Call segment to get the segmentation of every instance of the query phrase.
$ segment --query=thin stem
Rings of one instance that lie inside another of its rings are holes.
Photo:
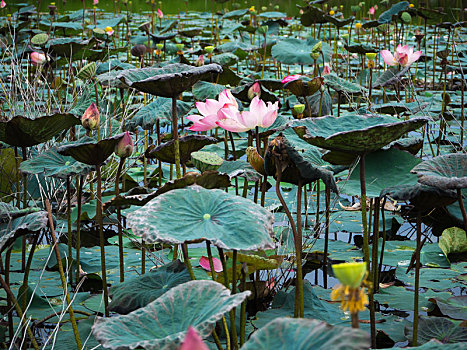
[[[365,155],[363,154],[360,158],[360,174],[361,196],[362,222],[363,230],[363,247],[364,259],[367,264],[367,270],[370,271],[369,248],[369,240],[367,226],[367,221],[366,198],[366,193],[365,170]]]
[[[236,328],[236,321],[235,323],[236,315],[236,308],[233,308],[230,312],[231,334],[232,332],[231,339],[231,345],[233,349],[238,349],[238,340]],[[236,294],[237,290],[237,276],[236,272],[237,258],[237,250],[233,250],[232,267],[232,286],[231,293],[232,295]]]
[[[194,275],[194,274],[189,257],[187,244],[186,243],[182,243],[184,244],[181,244],[183,256],[184,258],[184,262],[187,267],[191,279],[194,280],[196,279]]]
[[[414,290],[414,309],[413,330],[413,334],[412,345],[417,347],[418,327],[419,305],[419,286],[420,278],[419,280],[420,262],[421,238],[421,215],[419,212],[417,215],[417,221],[416,225],[417,233],[416,241],[417,247],[415,254],[416,258]]]
[[[117,206],[117,217],[118,231],[119,253],[120,277],[120,282],[124,282],[124,270],[125,272],[124,263],[123,238],[122,219],[120,206]],[[120,160],[117,171],[115,183],[115,196],[118,197],[120,193],[119,183],[123,166],[125,162],[126,158],[120,158]]]
[[[71,218],[71,191],[70,178],[68,175],[66,179],[67,205],[67,213],[68,245],[68,258],[70,262],[69,267],[69,273],[68,273],[70,280],[70,285],[74,284],[73,283],[72,262],[72,239]]]
[[[325,223],[325,242],[324,246],[323,269],[323,284],[324,288],[327,288],[327,282],[328,278],[327,271],[328,255],[329,235],[330,213],[330,198],[331,194],[329,186],[326,186],[325,189],[326,211],[325,216],[326,214]]]
[[[82,194],[83,180],[84,180],[83,176],[79,176],[77,180],[77,222],[76,245],[76,281],[78,284],[80,277],[80,235],[81,237],[80,230],[80,222],[82,203]]]
[[[176,173],[177,179],[181,178],[180,157],[179,141],[178,126],[177,111],[177,107],[176,103],[177,101],[177,97],[172,97],[172,122],[174,145],[175,161]]]

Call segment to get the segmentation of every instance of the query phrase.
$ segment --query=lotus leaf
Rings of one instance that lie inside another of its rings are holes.
[[[293,64],[306,65],[310,65],[314,64],[314,60],[310,56],[313,46],[319,42],[319,40],[310,38],[303,40],[295,38],[288,38],[277,43],[272,49],[272,57],[276,60],[284,64],[293,65]],[[322,50],[325,62],[329,61],[331,51],[331,47],[327,43],[323,43]],[[323,63],[321,56],[317,61],[319,63]]]
[[[433,339],[437,339],[443,343],[452,343],[467,342],[467,331],[464,325],[460,324],[460,322],[453,321],[442,317],[421,317],[419,318],[418,335],[418,343],[423,344]],[[406,327],[405,332],[407,339],[412,339],[412,328]]]
[[[451,253],[467,253],[467,243],[466,232],[459,228],[455,227],[451,227],[443,231],[443,232],[439,240],[439,246],[447,257]]]
[[[445,299],[439,297],[429,300],[436,303],[440,309],[441,312],[451,318],[461,320],[467,320],[467,295],[458,295],[460,296],[455,296]]]

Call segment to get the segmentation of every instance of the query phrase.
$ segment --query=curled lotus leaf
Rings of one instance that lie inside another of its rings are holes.
[[[104,163],[107,159],[114,151],[115,147],[125,134],[122,133],[115,136],[98,141],[87,138],[83,141],[76,141],[58,148],[58,153],[65,156],[70,156],[78,161],[88,165],[98,166]]]
[[[210,64],[199,67],[195,67],[179,63],[181,64],[171,64],[161,68],[156,68],[152,67],[126,70],[116,77],[130,87],[143,92],[158,96],[173,98],[178,96],[183,92],[190,89],[197,81],[210,78],[211,74],[219,74],[223,71],[221,66],[217,64]]]
[[[293,344],[293,349],[308,350],[325,350],[329,349],[338,350],[362,350],[370,348],[370,339],[369,335],[366,331],[342,326],[333,326],[323,321],[312,319],[295,319],[284,317],[274,319],[254,333],[241,349],[244,350],[260,350],[265,349],[286,350],[291,348],[291,344]]]
[[[80,124],[80,119],[68,113],[57,113],[55,114],[32,119],[21,116],[17,116],[5,122],[0,122],[0,141],[4,142],[12,146],[21,147],[31,147],[50,140],[59,133],[73,126]]]
[[[297,96],[310,96],[316,93],[324,83],[324,77],[315,77],[309,81],[305,81],[302,79],[297,79],[289,82],[284,85],[284,87]]]
[[[214,328],[216,323],[225,313],[238,306],[251,294],[247,291],[232,295],[228,289],[219,283],[206,280],[196,280],[184,283],[173,288],[149,304],[126,315],[108,318],[97,318],[92,330],[95,337],[101,344],[105,348],[117,350],[141,348],[151,350],[178,350],[189,326],[193,327],[203,339],[208,337]]]
[[[272,226],[274,219],[272,214],[264,208],[245,198],[229,194],[224,191],[216,189],[209,190],[195,185],[182,189],[173,190],[155,198],[139,209],[129,214],[127,223],[132,229],[134,234],[143,237],[146,242],[150,243],[161,242],[177,244],[186,242],[206,240],[220,248],[228,249],[247,250],[268,249],[274,247],[272,239],[273,231]],[[242,225],[237,224],[242,221]]]
[[[291,125],[297,134],[303,139],[309,143],[316,146],[333,151],[360,154],[365,154],[378,150],[407,133],[417,129],[424,125],[429,121],[425,118],[414,118],[407,120],[401,120],[395,117],[372,115],[364,116],[346,115],[339,117],[329,116],[317,118],[308,118],[292,122]]]
[[[412,169],[412,173],[416,173],[419,178],[418,181],[423,184],[446,190],[453,189],[461,189],[467,187],[467,154],[461,153],[457,153],[453,154],[449,154],[438,156],[420,163]]]

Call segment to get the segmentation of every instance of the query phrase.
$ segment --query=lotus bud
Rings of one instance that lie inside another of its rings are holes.
[[[204,61],[204,57],[203,55],[199,55],[199,56],[195,63],[195,66],[199,67],[204,65],[205,64]]]
[[[300,9],[299,12],[300,15],[303,15],[304,13],[303,9]]]
[[[269,27],[266,25],[262,25],[264,26],[260,26],[258,29],[258,32],[263,35],[266,35],[268,31]]]
[[[6,6],[6,2],[3,0],[0,2],[0,8],[4,8]]]
[[[414,8],[414,4],[410,3],[412,4],[409,4],[409,8]]]
[[[118,143],[115,147],[115,151],[114,149],[115,154],[121,158],[127,158],[132,155],[133,151],[133,141],[131,136],[129,132],[127,131],[126,131],[123,137]]]
[[[38,66],[43,64],[49,60],[49,58],[44,54],[38,52],[34,52],[30,54],[31,61],[34,66]]]
[[[279,5],[275,5],[274,8],[275,11],[279,11],[280,7]]]
[[[157,16],[161,21],[164,16],[163,12],[159,9],[161,8],[158,8],[157,12]]]
[[[335,277],[339,280],[342,285],[347,286],[354,289],[360,286],[365,276],[367,271],[365,262],[354,262],[350,263],[346,263],[336,264],[332,265],[332,267]]]
[[[362,26],[361,23],[356,23],[355,26],[355,28],[357,31],[361,29]]]
[[[252,15],[256,14],[255,6],[251,6],[249,9],[249,11]]]
[[[325,64],[323,69],[322,74],[323,76],[331,73],[331,69],[329,65],[327,64]]]
[[[98,110],[97,107],[94,102],[86,109],[81,119],[81,122],[84,128],[89,131],[96,129],[100,122],[100,115]]]
[[[261,94],[261,92],[260,84],[257,82],[256,82],[249,88],[248,93],[248,97],[251,101],[254,97],[258,96],[259,98]]]
[[[93,5],[96,6],[98,5],[99,1],[100,0],[93,0]]]

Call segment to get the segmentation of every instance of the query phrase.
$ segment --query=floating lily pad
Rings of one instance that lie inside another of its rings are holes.
[[[228,194],[221,190],[208,190],[198,186],[194,186],[168,192],[152,200],[143,207],[128,215],[128,226],[132,228],[134,234],[142,236],[147,243],[162,242],[178,244],[191,241],[208,240],[213,244],[221,248],[243,250],[269,249],[274,246],[271,237],[273,233],[272,227],[273,215],[265,209],[248,199]],[[242,225],[237,224],[242,221]]]
[[[103,347],[113,349],[134,349],[140,347],[147,349],[176,349],[184,338],[189,325],[195,328],[199,335],[204,338],[210,335],[217,321],[227,312],[241,304],[251,292],[243,292],[231,296],[229,290],[217,282],[204,280],[205,281],[191,281],[173,288],[151,303],[126,315],[109,318],[97,318],[92,330],[93,334]]]
[[[440,309],[441,312],[451,318],[461,320],[467,320],[467,295],[458,295],[460,296],[455,296],[445,299],[438,297],[432,299],[431,301],[436,303]]]
[[[432,339],[436,339],[444,343],[450,343],[467,342],[467,331],[466,327],[458,322],[441,317],[419,317],[418,334],[418,343],[421,344],[428,342]],[[406,327],[405,332],[407,339],[411,340],[413,336],[411,327]]]

